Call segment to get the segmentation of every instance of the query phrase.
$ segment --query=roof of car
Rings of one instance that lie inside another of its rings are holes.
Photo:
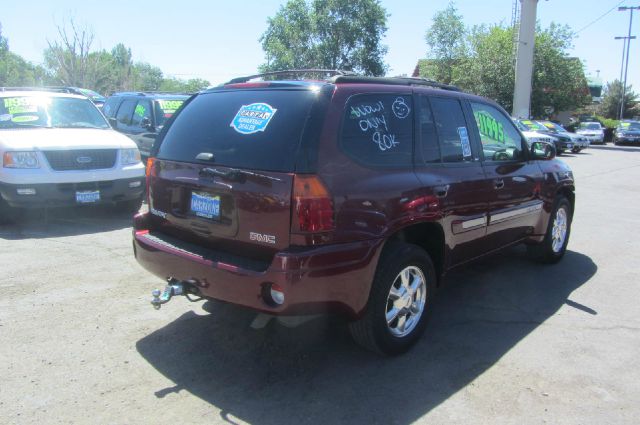
[[[51,91],[44,90],[40,91],[36,90],[2,90],[0,93],[0,97],[33,97],[37,96],[42,97],[55,97],[68,98],[87,99],[87,97],[82,95],[67,93]]]
[[[117,92],[112,94],[111,96],[122,97],[146,97],[162,99],[177,98],[187,98],[191,95],[184,93],[158,92],[144,92]]]

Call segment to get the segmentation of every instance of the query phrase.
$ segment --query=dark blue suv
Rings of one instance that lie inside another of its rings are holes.
[[[109,120],[114,129],[129,136],[137,145],[143,158],[148,158],[156,138],[165,123],[182,105],[189,95],[185,94],[178,94],[143,92],[122,92],[111,95],[106,101],[103,107],[103,112]]]

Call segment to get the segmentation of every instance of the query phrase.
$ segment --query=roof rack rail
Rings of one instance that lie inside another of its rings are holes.
[[[453,91],[461,91],[458,87],[451,85],[440,83],[429,79],[417,77],[375,77],[365,76],[343,75],[338,75],[332,78],[332,83],[351,83],[374,84],[403,85],[415,85],[426,86]]]
[[[40,87],[29,86],[25,87],[0,87],[0,91],[4,92],[7,91],[47,91],[52,92],[69,93],[73,93],[73,91],[66,87]]]
[[[170,95],[189,95],[189,93],[178,91],[121,91],[117,92],[113,92],[112,95],[135,95],[139,96],[163,94]]]
[[[263,73],[241,77],[234,78],[223,84],[231,84],[244,83],[256,78],[273,76],[307,74],[328,74],[331,76],[337,76],[358,75],[351,71],[324,69],[293,69],[291,70],[282,70]]]

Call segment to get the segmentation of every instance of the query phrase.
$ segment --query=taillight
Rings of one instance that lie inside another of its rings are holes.
[[[292,204],[294,208],[293,227],[292,231],[311,232],[320,232],[329,231],[334,229],[334,216],[333,203],[330,194],[320,179],[316,176],[295,175],[293,187]]]
[[[146,168],[146,187],[147,205],[151,206],[150,205],[150,191],[149,193],[150,185],[150,178],[151,176],[155,176],[156,172],[154,167],[155,159],[154,157],[150,157],[147,159]]]

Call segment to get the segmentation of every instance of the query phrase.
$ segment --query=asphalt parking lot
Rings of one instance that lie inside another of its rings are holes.
[[[545,267],[528,261],[523,247],[514,248],[449,275],[446,287],[441,291],[426,335],[410,353],[396,358],[383,358],[355,347],[342,323],[321,318],[292,329],[273,322],[260,331],[248,328],[255,315],[245,310],[215,303],[209,312],[181,298],[156,311],[149,304],[150,290],[162,283],[138,266],[131,253],[130,218],[104,207],[27,213],[15,224],[0,227],[0,423],[174,424],[227,423],[239,424],[334,423],[398,424],[419,423],[632,424],[640,419],[640,273],[637,266],[640,255],[640,148],[605,145],[562,158],[572,166],[577,182],[577,208],[567,255],[560,264]]]

